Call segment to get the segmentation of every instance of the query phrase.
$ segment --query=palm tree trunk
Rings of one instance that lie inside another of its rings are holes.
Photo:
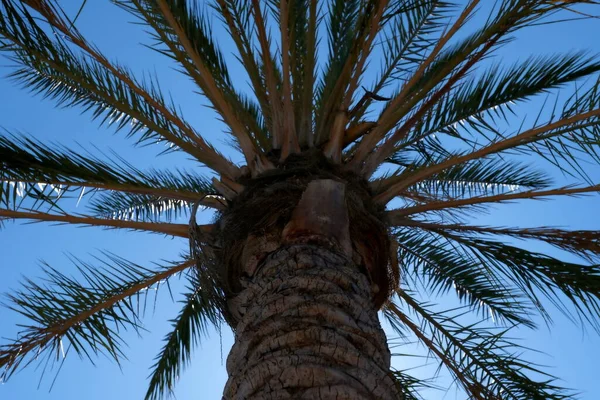
[[[238,321],[235,331],[235,343],[228,357],[227,368],[230,377],[224,390],[224,400],[278,399],[401,399],[400,390],[390,375],[390,355],[385,335],[379,322],[368,278],[348,256],[322,245],[297,243],[283,246],[271,253],[261,262],[250,280],[242,282],[243,289],[230,303],[230,309]]]

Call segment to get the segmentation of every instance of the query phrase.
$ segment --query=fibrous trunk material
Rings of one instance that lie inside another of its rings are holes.
[[[227,268],[228,286],[228,321],[234,330],[235,341],[227,361],[228,380],[223,396],[225,400],[292,399],[311,399],[396,400],[402,398],[400,390],[390,373],[390,354],[385,336],[378,319],[377,310],[385,300],[390,288],[387,261],[388,240],[385,229],[369,204],[369,193],[350,179],[342,179],[327,171],[296,168],[288,168],[284,177],[274,176],[272,182],[247,191],[233,202],[229,212],[221,218],[223,244],[222,259]]]
[[[227,361],[228,381],[225,388],[224,400],[280,399],[401,399],[400,390],[389,374],[390,356],[385,335],[380,325],[369,280],[352,259],[342,253],[317,244],[296,243],[282,246],[268,255],[258,266],[252,278],[242,282],[243,289],[230,301],[230,310],[236,315],[235,342]]]

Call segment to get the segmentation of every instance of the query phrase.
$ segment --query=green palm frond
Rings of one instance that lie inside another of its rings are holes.
[[[503,2],[495,15],[490,16],[487,23],[479,30],[445,50],[443,48],[473,14],[479,2],[475,0],[469,2],[455,22],[437,42],[426,58],[403,86],[401,91],[389,101],[378,119],[378,126],[364,138],[353,156],[351,166],[361,169],[366,176],[370,176],[383,161],[394,153],[398,142],[406,137],[410,131],[429,111],[437,103],[481,61],[506,40],[506,36],[559,9],[559,5],[546,2],[527,3],[517,0]],[[370,153],[377,143],[385,138],[383,142],[372,155]],[[410,117],[396,128],[397,124],[410,112]]]
[[[2,377],[7,378],[20,368],[34,362],[44,363],[45,358],[59,360],[70,351],[92,360],[94,354],[102,353],[118,361],[122,356],[122,339],[118,330],[128,328],[139,329],[149,289],[155,287],[192,266],[193,260],[153,269],[149,269],[107,253],[99,266],[93,265],[74,258],[71,260],[82,277],[81,282],[47,265],[44,270],[46,283],[41,285],[27,279],[22,290],[8,296],[10,307],[30,321],[25,330],[20,333],[19,338],[0,347],[0,368],[4,369]]]
[[[462,199],[450,199],[446,201],[433,201],[418,205],[390,210],[387,214],[392,224],[401,224],[404,217],[417,214],[441,210],[451,212],[458,210],[472,208],[483,205],[488,205],[525,199],[543,199],[548,197],[567,196],[579,196],[591,193],[600,193],[600,185],[593,185],[584,187],[575,187],[571,186],[544,190],[535,190],[521,191],[514,193],[505,193],[493,195],[476,196]]]
[[[404,287],[421,284],[428,290],[437,295],[442,295],[453,291],[461,301],[467,304],[485,318],[491,317],[503,322],[514,324],[518,323],[533,327],[531,316],[533,309],[525,302],[526,297],[506,279],[502,279],[492,270],[478,259],[463,251],[451,242],[414,229],[397,229],[394,233],[398,246],[398,258],[401,269],[401,281]]]
[[[47,213],[36,211],[17,211],[0,208],[0,220],[15,220],[19,219],[29,220],[35,222],[50,222],[60,224],[67,224],[87,226],[94,226],[115,229],[122,229],[145,232],[158,233],[171,236],[187,238],[189,235],[189,226],[185,224],[181,224],[158,222],[145,222],[121,220],[110,218],[97,218],[85,215],[72,215],[64,212],[56,213]],[[205,225],[206,229],[210,231],[210,225]]]
[[[344,136],[350,116],[350,109],[355,100],[355,96],[374,46],[375,41],[384,26],[384,16],[390,2],[383,1],[351,2],[357,6],[343,7],[346,21],[332,17],[329,26],[330,55],[328,68],[323,80],[323,84],[319,89],[320,98],[316,124],[317,143],[321,143],[324,139],[328,138],[328,142],[324,149],[324,154],[335,163],[340,163],[342,159],[342,151],[346,145],[344,140]],[[348,26],[338,25],[350,22]],[[346,41],[349,45],[346,49]]]
[[[298,139],[301,147],[313,147],[313,101],[316,73],[317,33],[318,5],[316,0],[304,0],[302,1],[293,1],[290,10],[293,17],[291,21],[291,27],[293,31],[293,51],[291,55],[291,63],[293,83],[293,94],[295,109],[296,132],[298,133]]]
[[[540,299],[545,298],[576,323],[572,308],[581,321],[587,321],[596,331],[600,328],[597,321],[600,314],[600,265],[592,263],[565,262],[557,258],[531,251],[495,240],[441,230],[435,230],[436,235],[446,238],[463,251],[470,255],[500,280],[510,282],[524,294],[546,320],[551,321],[551,315]],[[590,237],[585,237],[578,241],[576,236],[562,240],[550,234],[543,236],[538,234],[538,238],[560,247],[564,250],[576,253],[588,253],[580,247],[594,246],[592,254],[597,254],[597,235],[592,233]],[[573,250],[574,245],[578,250]]]
[[[391,372],[398,385],[402,388],[402,392],[405,400],[421,400],[425,399],[420,392],[425,389],[439,389],[431,384],[431,383],[423,379],[416,378],[410,375],[405,371],[398,370],[394,370]]]
[[[235,43],[242,63],[250,79],[254,93],[260,106],[261,116],[265,119],[269,135],[273,130],[272,117],[268,103],[268,95],[265,89],[264,80],[253,44],[254,32],[255,27],[253,23],[251,6],[248,1],[234,0],[217,0],[214,6],[225,23],[231,36]]]
[[[238,143],[250,167],[254,169],[257,149],[251,139],[249,129],[257,121],[247,120],[248,115],[242,115],[240,107],[242,103],[236,95],[231,83],[223,58],[209,34],[210,27],[198,8],[190,5],[186,0],[149,0],[144,3],[154,11],[151,17],[154,21],[153,25],[158,32],[168,33],[162,39],[173,53],[175,57],[198,85],[231,130]]]
[[[587,183],[593,183],[593,179],[589,176],[586,165],[590,160],[595,163],[600,162],[600,113],[600,79],[597,79],[591,87],[583,91],[576,90],[565,103],[560,112],[553,108],[553,113],[557,113],[559,117],[551,116],[559,120],[577,120],[573,123],[562,125],[554,129],[550,129],[538,135],[525,139],[524,144],[529,144],[533,151],[555,166],[561,172],[584,179]],[[589,115],[589,118],[581,118],[582,115]]]
[[[114,192],[97,196],[92,199],[89,206],[93,215],[108,218],[120,220],[145,221],[152,222],[162,220],[168,222],[175,220],[183,216],[189,219],[189,215],[193,207],[193,203],[180,200],[175,200],[158,196]]]
[[[356,122],[361,120],[380,92],[400,78],[402,70],[410,68],[410,64],[422,61],[422,55],[436,43],[431,37],[442,25],[444,20],[448,17],[448,11],[455,6],[448,2],[437,0],[418,1],[412,2],[399,1],[384,17],[385,25],[390,27],[383,30],[383,35],[380,39],[380,50],[385,54],[380,71],[375,82],[355,106],[352,112],[352,116]]]
[[[456,232],[462,232],[468,234],[499,235],[508,236],[524,240],[531,239],[542,241],[551,245],[557,248],[591,261],[597,260],[600,255],[600,232],[591,230],[568,230],[544,227],[528,228],[515,228],[497,227],[477,226],[465,224],[453,224],[433,223],[409,220],[406,220],[403,225],[436,231],[436,230]]]
[[[428,53],[423,56],[423,60],[412,74],[410,79],[403,84],[401,88],[385,105],[377,120],[377,126],[367,135],[361,141],[353,155],[350,166],[362,171],[366,176],[370,176],[381,162],[392,154],[391,152],[381,159],[381,154],[387,153],[391,143],[397,141],[398,131],[394,132],[386,142],[385,147],[379,147],[376,153],[371,154],[375,147],[398,122],[432,89],[448,74],[450,74],[456,65],[464,60],[460,55],[466,55],[479,46],[473,35],[462,41],[460,45],[455,45],[451,51],[442,52],[443,48],[473,14],[480,0],[470,0],[460,14]],[[443,65],[441,73],[435,73],[439,68],[433,68],[437,65]],[[417,92],[417,96],[411,96],[412,92]],[[453,54],[450,58],[445,54]],[[370,161],[366,162],[367,157]]]
[[[385,192],[377,196],[377,201],[385,204],[408,187],[445,169],[494,154],[498,154],[527,146],[534,146],[543,149],[549,140],[556,139],[563,140],[573,147],[571,148],[563,146],[559,155],[567,165],[561,165],[560,169],[571,173],[574,167],[567,161],[574,161],[576,165],[581,156],[578,156],[578,152],[586,156],[596,157],[598,142],[598,127],[600,123],[600,108],[596,102],[600,102],[600,98],[594,98],[584,105],[591,107],[598,107],[579,111],[579,113],[564,113],[559,117],[544,124],[537,125],[529,129],[521,130],[507,138],[498,131],[497,136],[488,143],[472,151],[468,151],[459,155],[448,157],[443,161],[406,175],[397,179],[399,183],[391,184]]]
[[[225,59],[211,35],[212,29],[206,17],[197,4],[176,0],[129,0],[115,2],[152,27],[156,50],[167,55],[179,63],[184,71],[199,87],[230,128],[232,133],[243,149],[248,148],[247,138],[264,134],[253,110],[257,107],[248,99],[239,94],[233,86]]]
[[[172,321],[172,331],[165,336],[165,343],[160,353],[156,358],[145,400],[158,400],[171,393],[177,380],[183,370],[190,362],[193,348],[207,332],[207,328],[211,326],[215,327],[221,324],[225,310],[226,299],[220,289],[220,283],[212,265],[208,262],[198,269],[196,273],[192,275],[188,293],[183,301],[183,307],[176,318]]]
[[[443,133],[459,138],[466,134],[485,133],[488,117],[493,124],[497,118],[506,121],[515,113],[515,108],[523,101],[594,74],[600,71],[600,62],[582,53],[539,57],[532,57],[508,67],[496,64],[476,77],[464,81],[454,90],[443,97],[440,101],[419,123],[407,138],[399,147],[404,147],[429,135]],[[466,124],[470,129],[461,129]]]
[[[522,128],[510,136],[503,134],[500,129],[488,124],[477,124],[476,132],[485,133],[474,136],[485,139],[483,144],[478,144],[476,148],[458,155],[452,155],[420,171],[396,177],[396,181],[401,182],[390,186],[385,194],[380,196],[381,201],[386,202],[412,184],[427,178],[433,174],[463,163],[482,158],[494,154],[502,154],[508,151],[532,148],[547,159],[554,162],[562,171],[571,173],[575,170],[581,173],[584,178],[588,178],[579,162],[585,155],[598,161],[598,124],[600,124],[600,93],[595,84],[584,93],[574,93],[572,101],[566,102],[560,111],[553,110],[546,123],[539,123],[540,116],[534,121],[533,126],[529,129]],[[596,66],[591,66],[591,71],[595,70]],[[543,152],[548,150],[552,155]],[[562,159],[563,163],[557,161]]]
[[[139,141],[157,142],[163,140],[189,153],[213,169],[232,176],[237,174],[235,167],[201,138],[190,125],[183,121],[172,104],[167,103],[156,82],[143,83],[135,79],[127,68],[112,64],[81,37],[67,21],[61,20],[53,6],[45,2],[33,2],[51,25],[58,29],[90,56],[86,58],[74,52],[60,36],[49,37],[23,5],[17,6],[13,0],[5,0],[0,11],[0,47],[19,67],[10,74],[13,79],[35,92],[54,99],[62,106],[77,106],[92,112],[93,117],[120,130],[128,127],[130,135],[140,135]]]
[[[488,157],[456,165],[417,183],[406,189],[406,191],[428,196],[432,200],[454,199],[475,196],[491,195],[524,189],[539,190],[549,187],[552,181],[546,173],[532,168],[530,164],[494,157]],[[378,187],[386,187],[391,181],[395,181],[398,177],[429,165],[434,165],[440,160],[434,156],[416,160],[406,157],[402,157],[398,154],[388,162],[399,165],[403,167],[391,176],[372,182],[372,187],[376,192]]]
[[[282,110],[283,107],[281,94],[282,78],[282,72],[275,60],[271,50],[272,42],[270,34],[267,27],[266,15],[258,0],[252,0],[252,14],[255,24],[259,46],[259,60],[260,72],[263,78],[269,104],[269,114],[271,123],[272,135],[272,149],[281,149],[283,142],[284,116]]]
[[[215,197],[205,197],[217,194],[209,181],[199,176],[183,171],[174,172],[153,170],[141,171],[122,158],[116,156],[110,157],[105,154],[96,156],[86,151],[70,149],[62,146],[48,146],[35,139],[25,136],[8,135],[0,137],[0,204],[7,208],[15,208],[26,197],[34,198],[34,206],[26,202],[27,207],[37,209],[44,205],[57,206],[57,200],[70,194],[80,197],[84,195],[87,188],[87,194],[99,191],[117,191],[140,195],[157,196],[178,201],[199,202],[204,206],[219,207],[220,203]]]
[[[442,312],[434,310],[430,304],[422,304],[405,292],[399,291],[397,295],[402,307],[391,302],[384,311],[389,318],[400,322],[410,330],[433,356],[447,369],[468,394],[472,398],[525,400],[535,398],[562,400],[574,398],[572,392],[556,386],[554,377],[540,371],[539,366],[525,360],[523,354],[527,349],[517,344],[506,335],[510,332],[476,325],[461,325],[460,320],[460,310]],[[532,380],[528,375],[532,373],[541,377],[539,381]],[[415,321],[409,317],[409,313],[415,315]]]
[[[341,97],[343,87],[336,88],[337,83],[350,56],[360,14],[360,0],[331,0],[328,4],[327,39],[328,51],[327,64],[320,80],[317,85],[316,90],[316,144],[323,143],[327,137],[328,128],[331,126],[333,117],[329,111],[334,108],[334,104],[341,104]]]

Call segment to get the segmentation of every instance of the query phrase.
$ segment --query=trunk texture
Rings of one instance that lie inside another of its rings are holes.
[[[224,400],[278,399],[384,399],[395,400],[403,398],[389,372],[390,356],[386,338],[378,319],[372,288],[364,271],[346,255],[322,245],[296,243],[283,246],[267,255],[257,266],[251,279],[241,280],[242,289],[230,302],[230,310],[238,321],[235,327],[235,343],[228,357],[227,368],[230,377],[224,390]]]

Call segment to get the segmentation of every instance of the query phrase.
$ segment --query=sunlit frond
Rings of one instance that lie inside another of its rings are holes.
[[[157,221],[159,220],[172,221],[181,217],[189,219],[189,215],[193,207],[191,203],[180,200],[176,200],[154,196],[124,193],[114,192],[116,193],[104,194],[97,196],[90,201],[90,208],[94,215],[106,218],[111,218],[121,220],[144,221]]]
[[[34,204],[24,203],[26,207],[37,209],[44,205],[51,207],[56,206],[59,199],[70,196],[80,197],[98,191],[116,191],[149,196],[157,196],[175,201],[198,202],[205,206],[217,208],[223,207],[214,196],[216,192],[208,180],[184,171],[173,172],[152,170],[148,171],[141,171],[122,158],[103,154],[94,155],[82,149],[77,150],[56,146],[48,146],[32,138],[24,136],[8,135],[0,137],[0,203],[9,208],[14,208],[27,197],[34,199]]]
[[[164,52],[180,63],[183,69],[199,87],[231,130],[245,156],[249,166],[254,167],[257,148],[251,139],[262,133],[255,116],[246,107],[249,100],[243,99],[233,86],[224,58],[211,34],[211,28],[207,18],[198,6],[185,1],[175,0],[133,0],[117,2],[131,11],[153,28],[159,51]],[[162,46],[166,46],[167,50],[162,50]]]
[[[478,1],[470,1],[452,25],[436,43],[435,46],[395,97],[391,99],[378,119],[378,126],[363,139],[354,154],[351,164],[354,168],[360,168],[366,176],[370,176],[385,159],[393,154],[399,141],[405,138],[413,127],[420,123],[432,107],[448,93],[482,60],[494,49],[503,42],[506,35],[510,34],[556,10],[560,7],[549,2],[525,3],[514,0],[505,2],[500,5],[497,13],[489,18],[484,27],[452,47],[442,51],[445,46],[475,11]],[[399,121],[410,113],[410,117],[395,128]],[[384,142],[375,150],[375,146],[385,137]],[[391,131],[388,137],[384,136]]]

